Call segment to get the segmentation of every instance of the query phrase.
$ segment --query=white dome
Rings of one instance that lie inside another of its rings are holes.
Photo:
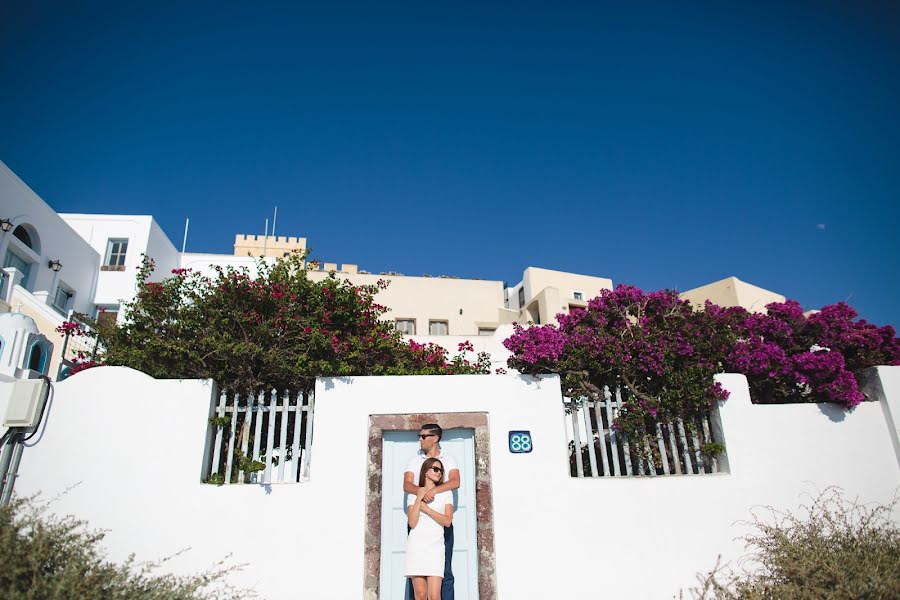
[[[26,334],[36,334],[40,331],[32,318],[21,313],[16,312],[0,313],[0,335],[6,343],[10,343],[16,336],[16,332],[23,332]]]

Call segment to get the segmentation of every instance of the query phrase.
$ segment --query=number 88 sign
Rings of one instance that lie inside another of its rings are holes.
[[[511,453],[529,453],[532,451],[533,447],[532,439],[530,431],[509,431],[509,448]]]

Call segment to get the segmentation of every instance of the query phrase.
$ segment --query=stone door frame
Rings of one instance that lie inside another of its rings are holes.
[[[365,545],[364,554],[364,600],[375,600],[379,599],[381,543],[383,431],[419,431],[424,423],[439,423],[444,430],[460,428],[474,429],[476,477],[475,503],[478,564],[478,587],[480,600],[496,600],[495,553],[494,542],[493,505],[491,486],[488,414],[483,412],[463,413],[393,414],[369,415]]]

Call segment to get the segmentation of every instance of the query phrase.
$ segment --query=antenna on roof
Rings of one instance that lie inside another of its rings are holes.
[[[266,252],[267,244],[269,221],[267,217],[265,220],[265,225],[264,242],[263,251],[262,255],[265,256]]]
[[[189,223],[189,218],[186,218],[186,221],[184,231],[183,243],[181,251],[182,256],[185,253],[186,243],[188,233]]]
[[[275,231],[275,227],[277,219],[277,206],[275,206],[273,219],[272,226],[272,236],[275,237],[276,235]]]

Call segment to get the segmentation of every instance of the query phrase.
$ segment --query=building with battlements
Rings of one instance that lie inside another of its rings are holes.
[[[150,281],[166,278],[175,268],[188,268],[212,276],[217,267],[245,268],[255,273],[258,260],[271,261],[294,252],[308,250],[306,237],[236,234],[233,254],[180,252],[150,215],[58,214],[2,163],[0,165],[0,254],[4,259],[0,292],[0,312],[17,311],[30,316],[55,350],[44,366],[47,373],[54,377],[75,354],[92,350],[67,346],[55,328],[78,313],[101,319],[119,319],[121,306],[136,295],[136,277],[145,255],[153,259],[156,267]],[[320,280],[333,274],[359,286],[387,279],[389,286],[378,294],[378,302],[389,307],[383,318],[392,320],[399,331],[413,339],[433,341],[453,351],[460,340],[474,339],[477,348],[505,355],[501,344],[514,322],[540,324],[555,323],[556,315],[587,306],[588,300],[613,287],[612,279],[527,266],[520,281],[510,287],[500,280],[463,279],[446,276],[408,276],[393,272],[371,273],[355,264],[310,261],[309,277]],[[784,296],[731,277],[681,294],[698,306],[708,299],[723,306],[740,306],[753,311],[763,311],[769,302],[784,301]]]

